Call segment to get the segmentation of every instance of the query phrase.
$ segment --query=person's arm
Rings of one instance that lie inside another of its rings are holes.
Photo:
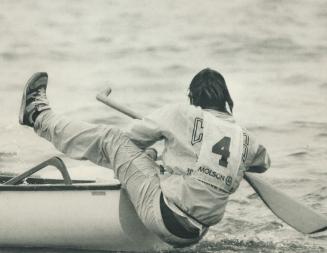
[[[268,153],[266,149],[263,145],[257,143],[257,142],[253,136],[248,133],[245,129],[244,134],[244,146],[243,157],[245,153],[245,158],[246,158],[244,162],[245,163],[246,171],[250,172],[261,173],[265,172],[270,166],[271,165],[271,161]]]
[[[146,149],[147,147],[151,146],[157,141],[161,140],[163,137],[161,133],[160,127],[158,126],[156,122],[151,119],[147,118],[140,120],[133,120],[133,121],[129,128],[127,132],[128,137],[140,148],[142,149]]]
[[[153,145],[156,142],[163,139],[165,130],[169,124],[173,124],[173,120],[171,118],[175,115],[176,109],[176,105],[167,105],[156,110],[141,120],[134,120],[128,129],[127,132],[128,137],[139,147],[143,149]]]
[[[247,171],[250,172],[262,173],[266,171],[270,166],[271,165],[271,161],[268,153],[265,147],[261,145],[258,145],[258,147],[250,166],[249,166]]]

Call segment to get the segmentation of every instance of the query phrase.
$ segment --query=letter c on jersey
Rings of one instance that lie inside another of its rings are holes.
[[[203,135],[203,119],[197,117],[194,121],[194,125],[193,129],[192,136],[191,144],[193,145],[202,141]]]

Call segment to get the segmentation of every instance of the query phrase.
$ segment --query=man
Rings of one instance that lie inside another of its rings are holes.
[[[143,120],[136,120],[128,133],[124,133],[118,129],[108,126],[94,125],[82,122],[72,121],[56,115],[51,111],[46,95],[48,77],[46,73],[35,73],[25,86],[19,118],[20,124],[33,127],[37,134],[53,143],[56,148],[71,157],[78,159],[87,159],[99,165],[113,169],[115,174],[126,191],[140,218],[148,229],[157,234],[160,238],[168,243],[179,246],[195,243],[201,239],[211,225],[215,225],[222,219],[229,195],[237,189],[245,171],[264,172],[270,165],[270,159],[264,147],[256,144],[253,138],[243,129],[236,124],[232,116],[233,102],[229,94],[224,78],[216,71],[209,69],[204,69],[193,78],[189,90],[190,105],[185,106],[175,105],[162,108]],[[161,180],[158,175],[159,167],[143,150],[162,138],[165,140],[165,149],[162,155],[165,169],[169,171],[170,175]]]

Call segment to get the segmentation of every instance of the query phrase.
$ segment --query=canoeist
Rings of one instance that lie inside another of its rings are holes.
[[[237,189],[245,171],[264,172],[270,165],[270,160],[266,149],[257,143],[248,132],[235,123],[232,115],[233,103],[224,79],[218,72],[210,69],[204,69],[194,77],[189,87],[190,105],[171,105],[161,108],[142,120],[135,120],[127,133],[108,125],[96,125],[71,120],[57,115],[51,110],[46,94],[48,78],[47,73],[35,73],[25,86],[19,117],[20,124],[33,127],[37,134],[51,142],[60,151],[75,159],[87,159],[99,165],[112,169],[126,191],[140,218],[148,229],[156,234],[164,241],[176,246],[188,245],[198,242],[212,225],[216,224],[222,219],[229,195]],[[164,168],[171,174],[162,178],[158,176],[161,167],[143,151],[162,138],[166,142],[162,157]]]

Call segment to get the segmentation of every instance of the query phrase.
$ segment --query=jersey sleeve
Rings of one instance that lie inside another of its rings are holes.
[[[267,150],[264,146],[258,143],[257,142],[254,137],[250,135],[247,131],[242,132],[244,136],[243,155],[247,152],[244,162],[245,167],[248,172],[262,173],[266,171],[270,166],[271,164],[271,160]]]
[[[271,165],[271,161],[268,153],[265,147],[259,144],[253,160],[247,171],[251,172],[262,173],[266,171],[270,166]]]
[[[134,120],[130,125],[127,130],[127,134],[130,139],[140,148],[144,149],[152,145],[156,142],[164,138],[163,134],[163,130],[167,120],[171,114],[173,109],[171,106],[166,106],[156,110],[141,120]]]
[[[143,119],[141,120],[133,120],[133,122],[129,127],[127,131],[127,135],[139,148],[144,149],[154,144],[154,143],[162,138],[160,129],[159,128],[156,124],[156,123],[151,120],[147,119]]]

